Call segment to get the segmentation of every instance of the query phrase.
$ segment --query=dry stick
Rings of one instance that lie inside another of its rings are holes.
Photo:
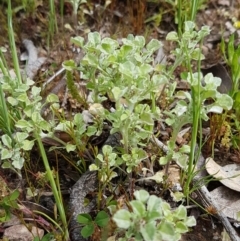
[[[211,198],[211,195],[206,187],[203,182],[202,187],[199,187],[198,192],[199,192],[201,196],[203,196],[207,205],[205,206],[211,206],[215,208],[218,211],[216,215],[221,221],[227,232],[232,241],[240,241],[240,239],[237,233],[233,227],[232,226],[227,217],[222,213],[221,209],[218,205],[216,201]],[[205,160],[203,156],[201,154],[197,162],[197,170],[199,170],[198,174],[193,178],[193,182],[195,183],[199,183],[206,175],[206,170],[203,168],[205,164]]]
[[[202,181],[202,185],[203,186],[199,187],[198,192],[203,196],[205,200],[204,201],[208,204],[204,207],[210,206],[214,207],[218,211],[216,215],[221,221],[228,234],[232,241],[240,241],[240,239],[237,233],[233,227],[232,226],[227,217],[220,211],[218,210],[221,210],[216,201],[212,199],[210,194],[208,190],[204,184],[204,181]],[[203,156],[200,154],[196,167],[199,171],[197,175],[193,178],[193,182],[199,184],[207,174],[205,169],[203,168],[205,164],[205,160]],[[165,145],[154,136],[153,136],[151,140],[155,143],[166,153],[168,152],[168,147]]]

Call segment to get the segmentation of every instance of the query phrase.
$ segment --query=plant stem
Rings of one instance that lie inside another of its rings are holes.
[[[49,26],[48,43],[48,47],[49,47],[52,40],[53,40],[53,36],[56,29],[56,34],[58,31],[57,23],[56,19],[56,15],[55,10],[54,0],[49,0],[50,10],[49,22]]]
[[[10,77],[9,71],[7,67],[7,64],[2,51],[0,47],[0,68],[4,76],[6,76]]]
[[[35,130],[35,135],[37,140],[40,151],[43,161],[46,171],[48,179],[50,183],[52,190],[58,209],[61,220],[63,224],[64,236],[64,240],[68,240],[69,238],[68,227],[65,212],[62,201],[60,197],[60,195],[62,194],[58,193],[58,190],[52,174],[46,154],[43,144],[39,135]]]
[[[196,15],[199,2],[198,4],[198,0],[192,0],[191,9],[191,15],[190,20],[194,22],[195,20]]]
[[[183,15],[182,8],[182,0],[178,0],[177,3],[177,13],[178,29],[178,35],[181,36],[182,34],[183,18],[182,13]]]
[[[1,112],[0,121],[0,126],[4,133],[8,135],[11,139],[12,138],[12,134],[11,123],[8,112],[8,109],[6,103],[5,97],[3,92],[1,82],[0,85],[0,114]]]
[[[12,21],[12,15],[11,0],[8,0],[8,31],[10,44],[12,55],[13,60],[14,68],[17,78],[18,83],[22,83],[22,80],[19,65],[17,53],[15,42],[14,34],[13,30]]]
[[[193,118],[192,133],[190,149],[189,163],[187,173],[188,173],[186,182],[184,186],[184,193],[187,198],[189,197],[190,191],[189,192],[190,183],[192,182],[194,174],[195,160],[196,150],[197,136],[199,128],[199,123],[201,106],[200,87],[201,81],[200,77],[201,77],[200,71],[201,57],[201,52],[199,52],[198,65],[198,85],[196,90],[193,86],[191,89],[192,93],[192,100]],[[189,58],[188,59],[188,67],[190,71],[191,79],[193,81],[192,71]],[[203,41],[201,41],[200,46],[200,50],[202,45]],[[201,143],[201,139],[200,137],[200,141]],[[201,126],[200,129],[201,131]]]

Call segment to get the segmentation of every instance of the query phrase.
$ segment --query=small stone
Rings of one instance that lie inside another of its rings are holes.
[[[10,219],[8,221],[4,222],[3,227],[10,227],[11,226],[20,224],[20,221],[18,217],[12,214],[10,214]]]
[[[228,0],[218,0],[218,4],[224,6],[230,6],[230,1]]]
[[[5,229],[4,234],[4,238],[6,238],[10,241],[33,241],[34,239],[34,237],[39,237],[40,239],[42,238],[44,234],[44,230],[42,229],[40,229],[34,226],[31,226],[31,232],[27,229],[25,225],[15,225]]]

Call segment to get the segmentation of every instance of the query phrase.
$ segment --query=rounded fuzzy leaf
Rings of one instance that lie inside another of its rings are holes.
[[[212,73],[208,73],[204,78],[204,81],[206,85],[205,88],[208,90],[213,90],[211,89],[215,90],[219,85],[220,87],[222,80],[220,78],[216,77],[214,77]]]
[[[154,195],[151,195],[148,201],[147,208],[147,220],[148,222],[162,219],[163,215],[161,208],[161,199]]]
[[[123,58],[129,55],[133,52],[133,46],[127,45],[123,45],[120,49],[120,54]]]
[[[89,52],[83,59],[81,63],[83,64],[81,65],[87,66],[89,65],[97,68],[99,63],[98,64],[98,59],[96,55],[97,54],[91,53]]]
[[[160,198],[154,195],[151,195],[148,200],[147,205],[147,210],[150,212],[157,210],[159,210],[160,213],[160,208],[159,208],[161,204],[161,202],[162,202]]]
[[[16,157],[14,158],[12,157],[13,162],[12,163],[13,167],[17,169],[21,170],[25,161],[26,160],[22,157],[19,157],[21,156],[17,153]]]
[[[95,126],[88,126],[87,129],[86,135],[89,136],[89,137],[94,135],[95,133],[96,135],[97,129]]]
[[[175,229],[173,224],[167,221],[165,221],[163,220],[158,227],[158,231],[161,236],[162,239],[160,240],[169,241],[175,241],[179,240],[181,236],[179,235],[181,234],[176,234]]]
[[[29,101],[29,99],[26,93],[22,94],[21,94],[17,97],[17,101],[18,99],[19,101],[28,103]]]
[[[40,113],[36,111],[34,112],[33,112],[31,117],[32,117],[33,122],[37,123],[35,124],[40,124],[40,121],[43,120],[43,119]]]
[[[180,221],[176,223],[175,227],[177,232],[183,234],[181,233],[185,233],[188,232],[188,228],[183,221]]]
[[[212,105],[208,108],[207,109],[207,113],[211,112],[214,113],[221,114],[223,110],[223,108],[217,105]]]
[[[5,148],[1,148],[1,160],[7,159],[12,157],[13,154],[12,151],[9,150]]]
[[[140,48],[143,48],[145,44],[145,38],[142,36],[136,36],[135,39],[134,44],[135,42],[137,46],[138,45]]]
[[[27,86],[30,86],[35,84],[35,81],[31,80],[32,79],[27,78],[26,83]]]
[[[162,202],[161,207],[162,210],[164,215],[166,216],[170,214],[171,213],[172,213],[170,205],[166,202],[164,202],[166,201]]]
[[[172,31],[168,33],[166,37],[166,40],[171,41],[177,41],[178,39],[178,34],[174,31]]]
[[[0,166],[5,169],[13,168],[12,164],[8,161],[7,161],[3,162],[4,163]],[[2,158],[1,158],[2,160],[4,159]]]
[[[22,142],[22,149],[27,151],[32,150],[32,149],[34,145],[34,141],[32,140],[33,141],[25,140]]]
[[[148,75],[153,69],[153,67],[151,65],[147,64],[143,64],[139,67],[139,71],[142,76]]]
[[[189,145],[184,145],[178,150],[182,153],[190,153],[190,149],[191,150]]]
[[[131,223],[131,213],[129,211],[125,210],[119,210],[114,214],[113,219],[119,228],[128,229],[130,227]]]
[[[104,211],[100,211],[97,215],[95,219],[96,224],[101,227],[102,227],[106,226],[109,222],[109,215]]]
[[[194,60],[204,60],[205,58],[203,54],[202,54],[200,49],[198,48],[197,48],[193,50],[191,54],[191,58]]]
[[[81,113],[78,113],[74,115],[74,120],[73,120],[75,125],[77,126],[85,124],[83,122],[83,117]]]
[[[66,70],[71,71],[75,68],[76,68],[76,64],[75,64],[74,60],[66,60],[68,61],[64,61],[62,65]]]
[[[17,132],[16,135],[16,141],[20,143],[24,141],[29,135],[28,133],[22,132]]]
[[[81,224],[88,224],[92,222],[92,218],[89,214],[85,213],[81,213],[83,214],[79,214],[77,217],[77,222],[79,222]]]
[[[67,142],[66,148],[67,152],[74,151],[76,150],[76,145],[75,145],[68,143]]]
[[[207,36],[208,34],[209,36],[211,29],[210,31],[210,27],[205,25],[205,27],[204,25],[198,33],[198,35],[201,39]]]
[[[119,71],[123,74],[128,76],[132,78],[135,74],[136,70],[136,66],[131,62],[129,61],[127,61],[121,64],[119,64]]]
[[[162,85],[168,83],[168,79],[164,76],[159,74],[154,74],[152,77],[152,82],[153,82],[155,86],[159,87],[159,85]],[[158,92],[159,90],[160,89],[156,88],[155,92]]]
[[[71,39],[71,43],[75,44],[77,46],[82,47],[84,44],[84,38],[79,36],[75,37],[72,37]]]
[[[46,99],[47,104],[48,103],[53,103],[51,102],[55,103],[53,102],[59,102],[59,99],[57,95],[51,93],[51,94],[48,95]]]
[[[81,231],[81,234],[83,238],[87,238],[91,236],[93,234],[94,230],[94,224],[91,224],[84,226]]]
[[[12,139],[6,134],[1,137],[3,138],[1,138],[3,143],[6,147],[11,148],[12,146]]]
[[[141,201],[137,200],[134,200],[130,202],[130,204],[132,208],[134,213],[138,215],[140,217],[144,216],[144,215],[146,211],[145,206]]]
[[[33,86],[31,90],[31,94],[35,97],[35,96],[39,96],[41,91],[41,88],[39,87]]]
[[[106,156],[107,156],[111,154],[112,152],[112,146],[106,145],[104,145],[102,149],[102,151],[105,157]]]
[[[159,41],[155,39],[153,39],[146,45],[146,49],[149,51],[154,52],[160,48],[161,46],[162,48],[162,43]]]
[[[185,207],[182,205],[180,205],[175,212],[175,216],[179,219],[184,220],[187,216],[187,212],[186,207]]]
[[[195,220],[194,216],[190,216],[189,218],[188,216],[184,223],[189,227],[192,227],[196,225],[196,218]]]
[[[140,231],[144,239],[144,241],[150,241],[154,240],[154,238],[156,231],[156,226],[155,222],[149,222],[145,225],[140,227]]]
[[[16,106],[18,104],[18,100],[17,99],[10,96],[6,98],[8,99],[7,100],[12,106]]]
[[[189,32],[193,31],[195,27],[195,23],[191,21],[185,21],[184,25],[185,23],[185,32]]]
[[[143,190],[138,190],[140,191],[135,191],[134,194],[135,198],[143,203],[146,203],[149,197],[149,193],[147,191]]]
[[[18,190],[14,190],[10,195],[9,200],[12,201],[16,200],[19,196],[19,194],[20,194]]]
[[[173,157],[177,164],[184,170],[186,169],[188,164],[189,158],[189,156],[185,154],[180,153],[176,155],[178,156],[177,157],[176,159],[174,154]]]
[[[101,41],[101,37],[99,33],[97,32],[90,32],[88,35],[88,41],[95,46],[97,46]]]
[[[119,45],[117,41],[110,38],[104,38],[101,43],[101,48],[105,53],[112,54]]]
[[[169,158],[165,156],[161,157],[160,157],[159,161],[160,165],[165,165],[169,162]]]
[[[216,104],[217,104],[222,107],[222,108],[226,110],[230,110],[232,108],[233,104],[233,100],[230,96],[226,94],[222,94],[220,99],[219,97],[216,102]]]
[[[140,119],[142,122],[143,123],[151,126],[155,123],[154,122],[152,118],[151,113],[145,113],[147,112],[141,114]]]
[[[115,101],[117,101],[122,97],[123,91],[117,86],[116,86],[112,88],[112,93]]]

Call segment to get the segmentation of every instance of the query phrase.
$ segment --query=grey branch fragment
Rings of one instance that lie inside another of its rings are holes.
[[[26,39],[22,41],[27,51],[28,55],[28,59],[27,63],[26,68],[25,67],[27,77],[31,78],[32,80],[37,73],[37,72],[41,66],[46,60],[46,57],[42,57],[38,58],[38,55],[37,48],[36,48],[31,40]]]
[[[158,147],[162,149],[165,153],[168,153],[169,150],[167,146],[159,140],[153,135],[151,139],[152,142],[157,144]]]
[[[92,210],[96,205],[96,201],[95,197],[87,206],[84,206],[84,200],[88,193],[93,192],[97,189],[98,181],[97,175],[97,171],[91,171],[83,174],[81,177],[75,184],[71,190],[70,195],[69,207],[70,213],[72,216],[70,223],[70,227],[71,239],[73,241],[85,241],[88,239],[83,238],[81,234],[81,229],[82,229],[77,221],[77,216],[82,213],[90,213]]]

